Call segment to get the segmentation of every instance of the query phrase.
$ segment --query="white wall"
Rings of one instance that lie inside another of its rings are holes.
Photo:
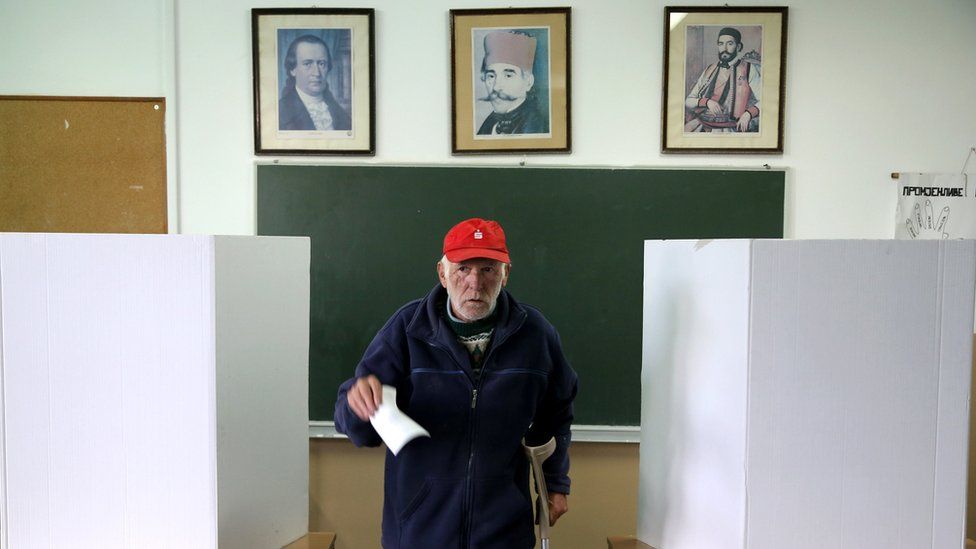
[[[572,5],[573,154],[528,157],[528,164],[648,166],[760,166],[766,163],[790,168],[786,235],[802,238],[891,237],[894,201],[890,171],[959,171],[969,147],[976,143],[976,112],[968,107],[976,89],[969,35],[976,18],[976,4],[968,0],[943,0],[935,2],[844,1],[794,2],[790,9],[784,156],[662,155],[659,148],[664,1],[535,1],[523,5]],[[249,8],[259,5],[238,0],[180,3],[178,10],[181,168],[183,229],[190,232],[254,232],[254,162],[252,138]],[[377,8],[377,156],[372,159],[294,159],[290,162],[340,163],[515,164],[521,157],[451,157],[450,150],[449,8],[505,6],[508,2],[432,0],[413,2],[375,0],[356,4]],[[294,1],[263,1],[261,7],[294,6]],[[341,1],[316,3],[319,7],[350,5]]]
[[[101,0],[86,2],[41,0],[30,2],[15,0],[0,0],[0,94],[123,96],[164,96],[169,78],[166,59],[167,33],[166,29],[167,9],[165,0]]]
[[[794,2],[754,1],[750,5],[790,5],[784,155],[661,155],[659,149],[664,0],[543,0],[519,2],[521,6],[570,5],[573,9],[572,32],[573,154],[528,156],[528,165],[690,166],[789,167],[786,234],[796,238],[891,237],[895,199],[890,171],[960,171],[968,149],[976,143],[976,111],[968,105],[976,90],[969,36],[976,19],[976,4],[970,0],[898,1],[887,0]],[[255,229],[255,162],[271,160],[253,156],[250,8],[296,6],[292,0],[243,1],[145,0],[141,3],[93,0],[76,9],[48,2],[18,3],[0,0],[0,93],[155,95],[165,91],[178,148],[171,141],[170,156],[178,165],[180,221],[182,232],[252,234]],[[374,7],[377,11],[377,155],[373,158],[281,158],[282,162],[325,163],[516,164],[522,156],[452,157],[450,153],[449,9],[512,5],[492,0],[376,0],[357,2],[319,0],[318,7]],[[716,1],[690,0],[681,4],[717,5]]]

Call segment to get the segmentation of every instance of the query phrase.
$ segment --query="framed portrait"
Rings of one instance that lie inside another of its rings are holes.
[[[570,96],[570,8],[451,10],[452,76],[452,153],[534,153],[571,152]]]
[[[662,152],[667,153],[783,153],[784,98],[787,38],[787,7],[666,7],[664,22],[664,83],[662,123]]]
[[[252,33],[255,153],[261,155],[375,155],[374,28],[374,9],[337,9],[297,8],[293,9],[252,9]]]

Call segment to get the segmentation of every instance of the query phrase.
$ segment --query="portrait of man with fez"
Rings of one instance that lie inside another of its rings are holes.
[[[506,136],[549,133],[548,62],[548,43],[540,44],[540,38],[547,38],[548,29],[483,29],[483,52],[478,80],[483,88],[483,95],[475,93],[475,127],[478,136]],[[479,30],[474,36],[477,43]],[[483,107],[490,104],[490,111]]]
[[[303,33],[292,39],[287,49],[279,72],[284,75],[284,84],[280,91],[278,106],[278,126],[280,131],[347,131],[351,129],[351,118],[348,110],[342,106],[336,96],[338,91],[348,106],[349,94],[338,84],[349,81],[349,76],[338,70],[340,66],[330,47],[322,37],[344,32],[348,34],[348,29],[334,30],[304,31],[293,29],[286,29],[278,32]],[[337,36],[340,44],[342,36]],[[348,62],[345,68],[348,73]]]
[[[762,26],[730,27],[688,26],[686,77],[691,83],[685,102],[685,132],[758,132],[762,89],[761,57],[755,48],[761,51]],[[747,40],[751,49],[745,50]]]

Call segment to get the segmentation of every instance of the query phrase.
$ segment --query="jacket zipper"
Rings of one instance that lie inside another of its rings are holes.
[[[472,394],[470,407],[468,432],[470,433],[469,442],[469,455],[466,466],[465,475],[464,493],[462,494],[461,527],[459,535],[461,549],[465,549],[470,546],[469,531],[472,513],[471,504],[473,499],[471,485],[471,469],[473,464],[474,450],[474,431],[475,425],[474,418],[477,401],[477,395],[481,380],[479,376],[478,387],[472,387]],[[462,365],[456,360],[451,352],[435,342],[428,340],[429,345],[447,354],[458,367],[463,369]]]
[[[496,349],[502,345],[512,333],[516,332],[521,326],[525,319],[524,315],[513,328],[504,334],[492,345],[484,359],[477,385],[472,394],[471,410],[470,445],[466,479],[466,496],[464,508],[465,516],[464,527],[462,533],[462,549],[468,549],[471,544],[471,525],[473,521],[473,461],[475,448],[476,430],[475,415],[478,392],[485,376],[486,376],[491,357]]]
[[[462,548],[466,548],[470,547],[471,526],[473,514],[473,462],[475,451],[476,425],[475,419],[478,391],[480,387],[481,378],[479,376],[478,387],[473,389],[472,393],[469,422],[469,455],[466,468],[464,502],[462,508],[462,519],[461,544]]]
[[[461,549],[466,549],[470,548],[471,525],[473,518],[473,462],[475,449],[476,429],[475,417],[477,402],[477,397],[491,357],[495,350],[500,346],[514,333],[521,327],[525,319],[524,314],[514,327],[506,333],[493,344],[486,355],[481,370],[481,374],[478,378],[476,386],[472,388],[472,394],[469,421],[469,455],[466,467],[465,484],[465,491],[463,495],[462,514],[462,528],[460,533]],[[428,344],[448,354],[454,363],[461,367],[451,352],[432,341],[428,340]]]

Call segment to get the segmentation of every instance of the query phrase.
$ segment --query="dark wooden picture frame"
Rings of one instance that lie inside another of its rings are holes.
[[[662,113],[662,153],[783,153],[788,7],[665,7],[664,28],[664,67]]]
[[[252,10],[252,38],[254,129],[255,155],[375,155],[375,46],[373,9],[263,8]]]
[[[549,8],[481,9],[460,9],[451,11],[452,153],[459,154],[569,153],[571,148],[571,9],[567,7]]]

